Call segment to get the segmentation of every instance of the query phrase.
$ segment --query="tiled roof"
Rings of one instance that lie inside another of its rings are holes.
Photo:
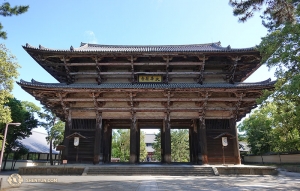
[[[154,52],[152,53],[167,52],[237,52],[252,51],[256,50],[255,47],[247,48],[231,48],[230,45],[226,47],[222,47],[220,41],[215,43],[201,44],[179,45],[105,45],[97,44],[81,43],[81,46],[77,48],[69,47],[71,48],[67,50],[53,49],[47,48],[40,45],[38,48],[27,44],[23,47],[26,49],[33,49],[47,51],[70,52],[89,52],[118,53],[143,53],[147,52],[149,53]]]
[[[20,82],[16,82],[21,86],[27,86],[45,88],[71,89],[179,89],[177,88],[184,89],[192,89],[197,88],[201,89],[218,88],[228,88],[226,89],[235,88],[247,88],[264,87],[268,86],[273,87],[276,81],[272,81],[270,79],[261,82],[251,83],[236,83],[232,84],[228,83],[203,83],[203,85],[196,83],[168,83],[170,84],[163,83],[138,83],[134,84],[128,83],[104,83],[99,85],[95,83],[81,83],[71,84],[67,85],[66,83],[44,83],[33,80],[29,82],[22,80]]]
[[[32,130],[32,135],[31,135],[27,138],[20,140],[23,145],[28,149],[29,149],[29,152],[36,153],[49,153],[49,145],[46,140],[47,134],[39,132],[33,131]],[[52,152],[54,154],[58,154],[59,152],[53,149]]]

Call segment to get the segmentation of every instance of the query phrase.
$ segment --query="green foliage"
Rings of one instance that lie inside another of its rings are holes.
[[[0,44],[0,123],[7,123],[12,122],[10,109],[6,106],[6,104],[12,96],[10,92],[12,91],[13,87],[14,80],[18,77],[18,73],[17,70],[20,66],[17,64],[16,59],[3,44]]]
[[[35,113],[39,112],[39,108],[32,103],[26,102],[21,102],[21,101],[14,98],[10,98],[8,103],[6,103],[6,107],[10,109],[11,113],[11,117],[12,121],[16,123],[17,122],[22,124],[19,126],[14,126],[10,125],[8,128],[6,140],[6,144],[5,151],[6,154],[4,166],[6,165],[6,160],[9,154],[9,153],[16,152],[14,157],[17,157],[26,151],[23,145],[21,144],[19,140],[23,139],[31,135],[31,133],[32,129],[37,127],[38,125],[38,121],[35,117]],[[0,130],[2,133],[6,126],[6,124],[5,123],[1,123],[0,126]]]
[[[250,143],[254,153],[272,151],[298,151],[300,143],[299,135],[300,129],[300,89],[299,91],[300,83],[300,25],[299,21],[300,11],[300,0],[256,0],[236,1],[230,0],[230,4],[234,7],[234,16],[241,16],[239,21],[245,21],[252,16],[256,10],[265,9],[261,17],[263,20],[263,25],[269,30],[269,34],[263,38],[258,48],[262,57],[262,63],[267,65],[269,68],[273,67],[277,68],[275,74],[278,79],[274,91],[265,91],[263,96],[257,102],[263,104],[262,108],[254,113],[251,117],[241,124],[241,128],[246,130],[248,141]],[[259,152],[255,147],[255,144],[261,145]],[[269,133],[262,134],[260,131]],[[270,136],[272,140],[270,143]]]
[[[47,132],[47,136],[46,139],[49,144],[50,164],[53,165],[52,150],[53,146],[55,147],[60,144],[63,140],[64,126],[64,122],[63,122],[49,109],[45,107],[43,107],[44,111],[39,113],[39,117],[46,121],[41,121],[40,124],[43,128],[44,127]]]
[[[180,129],[178,130],[171,130],[171,158],[173,162],[189,162],[190,158],[189,153],[189,130],[185,129]],[[152,146],[154,150],[154,156],[156,160],[161,161],[161,133],[160,131],[156,134],[155,135],[155,141]]]
[[[281,106],[274,102],[272,103],[268,103],[258,110],[254,111],[249,118],[245,119],[238,127],[240,131],[245,131],[246,133],[247,141],[251,149],[251,152],[255,154],[261,154],[269,152],[292,152],[299,151],[300,147],[299,126],[293,121],[297,120],[297,116],[295,114],[295,106],[290,102],[285,103],[281,105]]]
[[[46,139],[48,142],[49,143],[51,139],[54,147],[55,148],[63,142],[64,136],[65,123],[63,121],[59,120],[59,121],[55,123],[53,127],[51,128],[47,137],[46,138]]]
[[[120,158],[120,162],[129,162],[130,156],[130,130],[128,129],[119,129],[115,131],[113,131],[112,140],[112,157],[115,158]]]
[[[12,152],[13,148],[17,147],[18,141],[18,140],[23,139],[31,135],[31,131],[32,129],[37,127],[38,125],[38,121],[35,117],[35,113],[37,113],[39,108],[33,104],[34,106],[37,110],[30,108],[28,111],[28,106],[26,103],[22,102],[21,101],[14,98],[10,98],[8,103],[6,105],[11,111],[11,117],[13,122],[17,122],[22,124],[19,126],[9,126],[7,134],[7,138],[6,141],[7,145],[5,151],[6,152]],[[5,128],[5,124],[1,124],[0,129],[1,132]]]
[[[248,20],[249,18],[253,17],[255,12],[262,10],[264,10],[262,15],[261,17],[263,20],[264,27],[265,26],[270,29],[273,29],[279,26],[284,23],[294,23],[296,20],[295,16],[295,12],[297,12],[299,0],[244,0],[240,1],[234,0],[230,0],[229,3],[233,8],[233,12],[234,16],[240,16],[238,21],[244,22]]]
[[[189,130],[185,129],[179,129],[177,130],[171,130],[171,158],[173,162],[188,162],[190,161],[189,150]]]
[[[153,155],[156,161],[161,161],[161,131],[159,131],[159,132],[155,134],[155,139],[153,144],[152,147],[154,150],[154,151]]]
[[[120,162],[129,162],[130,156],[130,130],[128,129],[117,129],[119,130],[114,130],[112,133],[112,158],[120,158]],[[147,155],[146,147],[145,142],[145,136],[144,132],[141,131],[140,134],[140,161],[144,161],[146,159]]]
[[[145,138],[145,134],[142,130],[140,133],[140,155],[139,160],[141,161],[145,161],[147,157],[148,153],[146,149]]]
[[[28,11],[29,7],[30,6],[17,6],[11,7],[10,3],[6,2],[4,2],[0,7],[0,15],[6,17],[15,15],[19,15]],[[4,31],[2,31],[3,27],[1,23],[0,24],[0,38],[5,39],[7,38],[7,33]]]

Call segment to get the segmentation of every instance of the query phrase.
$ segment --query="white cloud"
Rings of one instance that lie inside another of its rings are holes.
[[[96,43],[98,43],[97,40],[95,33],[92,31],[85,31],[84,35],[84,39],[86,43],[98,44]]]

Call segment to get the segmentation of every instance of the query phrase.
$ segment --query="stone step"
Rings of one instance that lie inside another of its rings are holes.
[[[118,166],[106,166],[100,167],[89,167],[88,172],[87,170],[87,175],[156,175],[177,176],[183,176],[187,175],[192,176],[214,176],[214,173],[212,167],[168,167],[164,166],[160,167],[150,167],[132,166],[128,167]]]

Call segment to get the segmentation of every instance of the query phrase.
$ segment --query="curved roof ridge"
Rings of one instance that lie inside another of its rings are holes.
[[[182,44],[166,45],[162,45],[164,44],[158,45],[116,45],[102,44],[86,43],[81,42],[80,48],[81,47],[164,47],[181,46],[205,46],[209,45],[214,46],[212,45],[221,46],[221,42],[219,41],[217,42],[208,43],[192,44]]]
[[[224,47],[221,46],[221,41],[217,42],[200,44],[193,44],[171,45],[109,45],[97,44],[85,43],[81,42],[80,46],[74,49],[72,45],[69,49],[55,49],[47,48],[43,46],[36,47],[32,46],[27,43],[23,48],[26,49],[30,49],[46,51],[65,52],[99,52],[103,53],[105,52],[109,53],[116,52],[121,53],[119,52],[125,53],[142,52],[140,53],[155,52],[157,53],[162,52],[234,52],[247,51],[251,51],[255,50],[255,47],[245,48],[231,48],[230,46]]]
[[[131,89],[131,88],[135,89],[154,88],[163,89],[168,88],[172,89],[181,88],[235,88],[267,86],[272,86],[278,81],[272,81],[269,79],[264,81],[258,82],[252,82],[248,83],[242,82],[237,82],[233,84],[227,83],[203,83],[202,85],[197,83],[186,83],[154,84],[150,83],[148,84],[144,84],[136,83],[138,84],[124,83],[105,83],[98,85],[99,84],[89,83],[70,84],[62,83],[48,83],[38,82],[34,80],[31,80],[31,82],[25,81],[21,79],[21,81],[16,83],[22,86],[23,85],[41,87],[65,88],[86,88],[84,89],[90,88],[95,89],[93,88],[100,89],[112,89],[116,88]]]

